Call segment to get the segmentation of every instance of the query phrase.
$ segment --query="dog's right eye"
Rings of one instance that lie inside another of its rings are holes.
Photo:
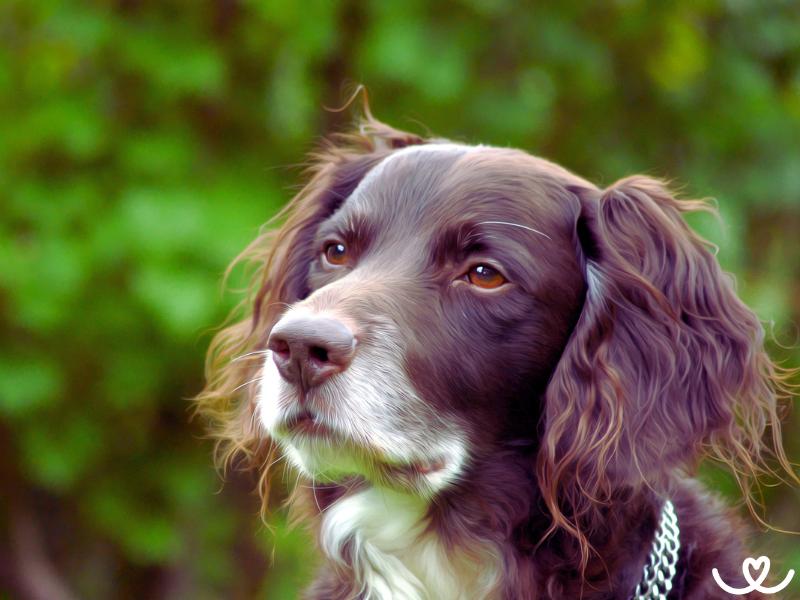
[[[326,245],[323,254],[324,261],[332,266],[344,266],[348,261],[348,254],[346,246],[340,242],[334,242]]]

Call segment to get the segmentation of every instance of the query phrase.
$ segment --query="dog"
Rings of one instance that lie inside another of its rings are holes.
[[[755,314],[736,296],[732,278],[722,271],[711,246],[688,227],[682,213],[710,210],[706,202],[676,199],[663,182],[644,176],[628,177],[603,190],[558,165],[519,150],[425,138],[392,128],[367,114],[355,132],[332,137],[313,157],[307,184],[242,256],[256,264],[251,294],[238,321],[217,334],[208,354],[208,385],[198,398],[198,411],[208,418],[222,464],[244,457],[259,469],[265,507],[272,464],[282,457],[302,475],[290,505],[313,529],[324,563],[305,593],[308,599],[528,599],[729,598],[712,579],[712,567],[731,585],[745,587],[741,572],[747,527],[692,475],[707,456],[732,466],[749,504],[757,478],[780,471],[797,480],[781,446],[780,425],[791,374],[772,363],[763,348],[764,332]]]

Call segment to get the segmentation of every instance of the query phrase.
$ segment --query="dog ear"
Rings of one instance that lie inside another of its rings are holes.
[[[260,429],[255,411],[260,369],[269,332],[287,305],[305,297],[309,292],[307,280],[309,263],[317,256],[314,241],[318,225],[338,209],[370,169],[396,148],[424,142],[423,138],[388,127],[368,114],[355,133],[337,135],[323,142],[321,149],[312,155],[307,173],[308,183],[267,226],[229,268],[245,261],[252,269],[252,281],[248,295],[235,316],[236,322],[222,330],[214,337],[208,353],[206,367],[206,388],[195,398],[195,410],[209,421],[211,435],[216,441],[216,460],[223,469],[235,458],[241,457],[261,468],[261,494],[266,496],[268,480],[265,466],[272,462],[272,447]]]
[[[678,469],[691,469],[704,453],[730,464],[745,489],[760,472],[760,462],[768,452],[761,440],[766,427],[772,427],[773,453],[787,467],[780,440],[778,398],[788,392],[779,371],[763,351],[763,330],[756,316],[737,298],[732,278],[722,271],[710,244],[693,232],[683,220],[682,212],[711,209],[702,201],[677,201],[662,182],[637,175],[618,182],[605,191],[574,189],[582,208],[575,228],[585,270],[586,290],[584,309],[546,391],[544,434],[538,463],[540,483],[557,525],[578,532],[580,520],[621,490],[636,491],[645,485],[664,493]]]

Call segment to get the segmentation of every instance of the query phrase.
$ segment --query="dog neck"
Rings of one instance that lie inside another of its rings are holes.
[[[456,600],[464,598],[537,597],[545,590],[559,590],[559,597],[593,597],[592,589],[601,591],[611,583],[633,588],[638,581],[655,524],[657,505],[646,499],[621,502],[609,508],[605,520],[608,526],[590,541],[597,552],[582,570],[577,546],[570,534],[560,531],[545,536],[552,522],[539,500],[529,456],[515,455],[496,457],[477,466],[460,483],[438,495],[434,501],[357,481],[340,486],[315,486],[312,503],[319,518],[318,541],[325,556],[348,583],[352,596],[374,599],[395,598]]]
[[[429,503],[424,499],[390,490],[373,487],[367,487],[338,499],[323,515],[320,530],[320,547],[330,560],[352,571],[355,592],[360,592],[364,598],[385,599],[401,597],[413,600],[434,599],[450,600],[492,596],[499,581],[499,561],[491,545],[474,540],[466,547],[450,548],[431,521]]]

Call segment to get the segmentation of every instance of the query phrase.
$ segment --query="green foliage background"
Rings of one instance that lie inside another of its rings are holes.
[[[272,518],[273,534],[260,524],[250,476],[233,473],[224,488],[211,466],[209,443],[202,439],[202,423],[189,423],[188,399],[201,389],[204,348],[238,296],[220,292],[222,270],[300,182],[296,168],[318,135],[347,126],[349,114],[322,109],[343,104],[356,81],[368,85],[374,114],[395,126],[472,142],[517,146],[545,156],[605,185],[635,171],[670,177],[690,195],[716,197],[725,227],[710,220],[693,223],[720,246],[720,259],[738,278],[741,293],[784,345],[797,345],[800,308],[800,8],[797,3],[754,0],[596,3],[574,0],[531,7],[503,0],[356,2],[327,0],[104,1],[7,0],[0,5],[0,553],[0,598],[291,598],[308,575],[315,554],[303,534],[288,531],[280,511]],[[799,494],[781,486],[765,490],[771,523],[800,530]],[[759,536],[758,546],[785,567],[800,567],[798,538],[769,532]],[[800,457],[797,415],[785,431],[791,456]],[[800,365],[800,352],[772,344],[773,353],[792,365]],[[737,499],[729,478],[708,470],[713,485]]]

